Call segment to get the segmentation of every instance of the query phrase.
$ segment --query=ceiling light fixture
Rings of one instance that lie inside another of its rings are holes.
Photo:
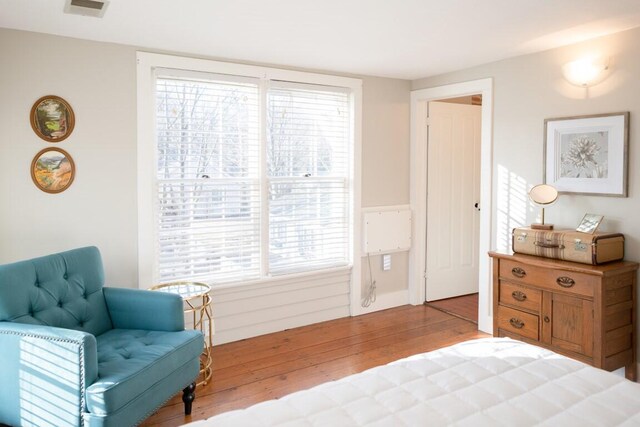
[[[604,80],[609,69],[609,59],[600,57],[586,57],[567,63],[561,68],[565,79],[576,86],[589,87],[599,83]]]

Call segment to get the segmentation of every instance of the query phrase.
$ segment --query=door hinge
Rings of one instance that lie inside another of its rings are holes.
[[[426,117],[425,121],[425,125],[426,127],[430,126],[430,117]]]

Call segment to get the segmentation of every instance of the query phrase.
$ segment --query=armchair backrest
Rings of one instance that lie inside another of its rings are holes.
[[[100,253],[96,247],[87,247],[33,259],[0,266],[0,321],[4,321],[43,325],[78,330],[99,335],[113,328],[103,295],[104,273]]]

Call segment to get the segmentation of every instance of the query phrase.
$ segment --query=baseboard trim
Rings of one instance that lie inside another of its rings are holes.
[[[409,297],[408,290],[397,291],[388,293],[378,294],[375,302],[374,302],[368,307],[357,306],[357,310],[351,315],[355,316],[374,312],[409,304]]]
[[[279,332],[290,329],[349,316],[349,307],[346,305],[316,312],[279,319],[270,320],[256,325],[249,325],[237,328],[216,331],[213,337],[213,344],[214,346],[272,333]]]

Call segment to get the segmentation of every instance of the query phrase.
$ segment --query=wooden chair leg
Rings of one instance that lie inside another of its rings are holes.
[[[192,410],[192,404],[195,398],[195,390],[196,386],[195,383],[191,383],[190,385],[183,389],[183,395],[182,399],[184,403],[185,415],[190,415]]]

